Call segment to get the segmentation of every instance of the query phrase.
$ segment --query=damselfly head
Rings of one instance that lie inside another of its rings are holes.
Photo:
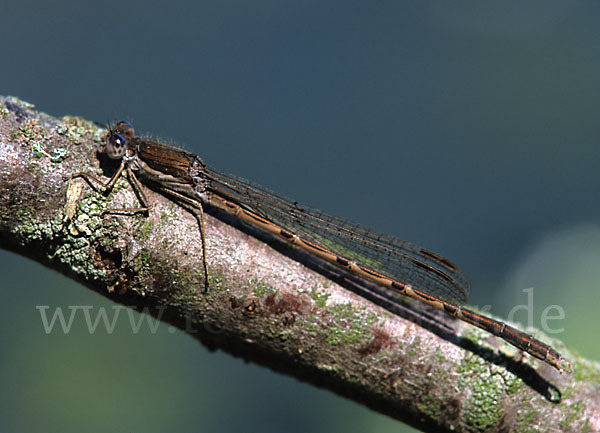
[[[121,159],[126,155],[127,149],[127,144],[128,140],[134,137],[134,128],[128,121],[119,121],[114,127],[110,126],[104,143],[100,146],[99,151],[106,154],[110,159]]]

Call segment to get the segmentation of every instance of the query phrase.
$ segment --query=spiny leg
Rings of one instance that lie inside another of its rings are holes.
[[[187,206],[183,206],[191,213],[192,213],[198,222],[201,239],[202,249],[202,257],[205,287],[205,292],[208,292],[209,286],[208,269],[206,257],[206,248],[205,225],[205,218],[202,203],[198,201],[190,199],[190,198],[182,194],[167,188],[161,187],[160,190],[164,193],[172,196],[184,202]]]
[[[118,179],[121,175],[126,166],[126,162],[122,161],[121,165],[117,171],[107,183],[98,178],[92,175],[82,172],[72,175],[70,179],[80,178],[79,177],[83,178],[93,187],[94,182],[101,186],[103,191],[101,192],[106,192],[111,190]]]
[[[130,212],[132,213],[147,212],[152,208],[152,205],[146,196],[141,185],[139,181],[131,169],[127,167],[126,172],[131,185],[139,200],[143,207],[135,208],[111,208],[103,210],[101,214],[111,213],[115,213]]]
[[[124,171],[126,172],[131,185],[143,206],[139,208],[111,208],[103,210],[101,214],[103,215],[107,213],[131,212],[135,213],[140,212],[148,212],[152,207],[144,192],[137,178],[129,167],[127,167],[127,162],[123,160],[118,170],[111,178],[108,182],[106,182],[92,175],[82,172],[76,174],[71,176],[71,180],[79,177],[85,179],[95,190],[94,182],[102,187],[102,193],[110,192]]]
[[[201,237],[202,249],[202,258],[204,275],[205,283],[205,292],[208,292],[209,287],[208,270],[206,256],[206,248],[205,225],[205,220],[203,208],[201,205],[197,209],[197,214],[195,211],[194,214],[198,223]]]
[[[127,168],[124,160],[118,170],[109,181],[105,183],[101,179],[83,172],[73,175],[71,179],[81,177],[85,179],[93,186],[93,182],[102,186],[103,192],[110,191],[114,186],[116,182],[125,169],[132,187],[137,194],[140,201],[143,206],[139,208],[117,208],[105,209],[102,214],[110,213],[131,212],[135,213],[149,211],[152,207],[152,205],[146,196],[139,181],[131,169]],[[188,209],[195,217],[199,225],[199,229],[201,237],[203,269],[205,285],[205,290],[207,293],[209,287],[208,270],[206,258],[205,219],[203,208],[200,203],[172,190],[165,188],[158,188],[164,193],[172,196],[180,200],[189,206]]]

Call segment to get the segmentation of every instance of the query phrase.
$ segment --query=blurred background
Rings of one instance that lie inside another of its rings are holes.
[[[473,286],[469,304],[544,330],[587,357],[600,360],[597,338],[600,279],[599,121],[600,103],[600,4],[596,2],[535,1],[531,2],[357,1],[156,1],[55,2],[8,0],[2,5],[0,94],[18,96],[53,116],[72,114],[98,121],[128,119],[140,131],[162,137],[202,156],[210,165],[249,179],[289,196],[424,246],[453,260],[470,276]],[[24,258],[0,250],[2,314],[0,318],[0,431],[105,432],[219,431],[304,432],[414,431],[402,424],[335,395],[220,353],[210,353],[186,335],[161,325],[155,334],[145,327],[136,335],[123,314],[112,334],[102,327],[91,335],[81,314],[75,318],[67,336],[58,329],[47,336],[37,306],[62,307],[85,305],[112,308],[112,303],[58,274]],[[565,317],[543,323],[543,316],[561,316]]]

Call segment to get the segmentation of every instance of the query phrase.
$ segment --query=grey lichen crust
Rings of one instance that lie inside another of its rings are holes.
[[[486,333],[434,313],[434,318],[452,331],[450,336],[434,333],[381,308],[287,256],[290,248],[261,241],[209,215],[206,230],[209,288],[206,292],[200,259],[202,248],[196,220],[186,211],[159,194],[146,190],[155,207],[146,215],[101,215],[107,207],[137,207],[137,198],[123,177],[109,196],[96,192],[84,181],[70,177],[81,171],[100,176],[110,175],[115,167],[99,159],[95,149],[107,132],[102,127],[76,117],[55,118],[33,110],[33,106],[15,98],[0,98],[0,240],[2,247],[16,251],[60,271],[113,300],[153,314],[187,332],[204,343],[327,388],[427,431],[600,431],[600,366],[563,351],[574,363],[574,375],[562,375],[547,365],[526,357],[522,362],[513,348]]]

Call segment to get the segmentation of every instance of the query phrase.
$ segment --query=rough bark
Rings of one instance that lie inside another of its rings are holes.
[[[0,98],[0,245],[59,271],[120,304],[145,311],[193,335],[198,341],[333,391],[426,431],[529,431],[576,432],[600,430],[600,365],[580,358],[556,341],[552,344],[574,364],[574,374],[561,374],[550,366],[522,355],[499,339],[419,305],[390,312],[363,297],[371,294],[369,286],[318,262],[291,247],[252,232],[216,212],[207,216],[206,237],[210,287],[205,293],[200,256],[201,246],[196,219],[161,195],[147,191],[154,206],[147,216],[99,215],[109,202],[112,207],[135,205],[136,197],[124,179],[108,197],[94,191],[86,182],[69,180],[71,175],[80,171],[108,176],[115,167],[98,158],[95,148],[107,131],[78,117],[56,118],[34,111],[32,106],[15,98]],[[74,201],[67,205],[67,186],[82,183],[83,194],[68,193]]]

